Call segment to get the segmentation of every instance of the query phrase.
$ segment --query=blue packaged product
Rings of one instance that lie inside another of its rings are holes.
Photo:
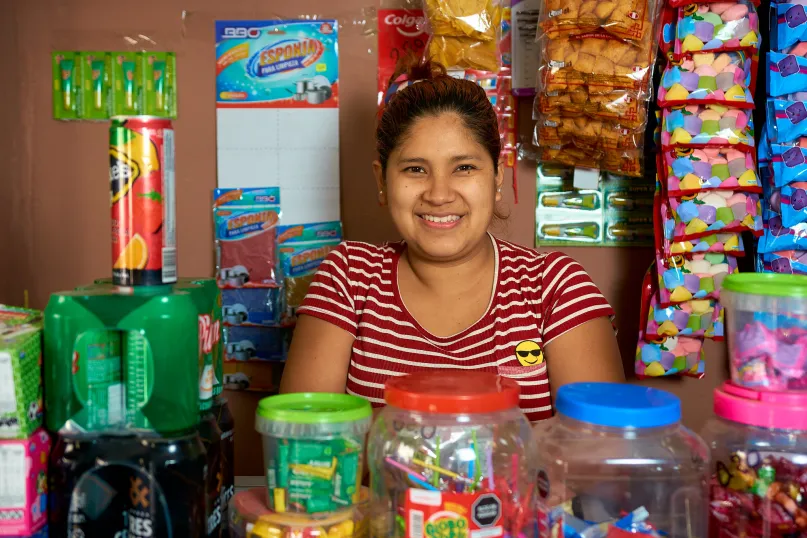
[[[803,187],[807,187],[807,184],[800,182],[781,187],[779,195],[779,210],[782,220],[782,224],[786,227],[792,227],[800,223],[807,221],[807,190]]]
[[[767,105],[767,120],[768,138],[771,143],[784,143],[793,141],[802,136],[807,135],[807,122],[803,121],[807,118],[807,102],[803,101],[790,101],[778,99],[769,99]]]
[[[789,274],[807,275],[807,251],[790,250],[761,254],[758,255],[758,261],[757,272],[771,272]]]
[[[785,3],[781,3],[776,5],[771,6],[771,16],[772,20],[770,37],[772,50],[782,50],[803,41],[807,41],[807,13],[804,6],[800,4]]]
[[[773,182],[774,186],[779,187],[795,182],[802,181],[807,181],[807,149],[797,146],[782,144],[771,144],[771,168],[773,175]]]
[[[222,290],[222,319],[225,324],[231,326],[272,326],[280,323],[281,303],[281,292],[280,288],[250,289],[228,289]]]
[[[769,52],[767,55],[768,75],[767,84],[768,95],[771,97],[780,97],[800,92],[807,91],[807,58],[792,54],[788,54],[780,52]]]
[[[764,164],[770,161],[771,154],[770,153],[771,151],[767,136],[767,130],[763,128],[760,137],[759,147],[757,151],[758,162],[761,168],[763,164]]]
[[[278,233],[278,245],[283,282],[285,315],[292,318],[301,304],[320,265],[332,250],[338,246],[342,239],[342,230],[341,223],[337,221],[281,227]]]
[[[229,361],[241,362],[246,361],[281,361],[285,360],[290,329],[275,327],[224,327],[225,359]]]
[[[758,242],[758,252],[763,253],[770,253],[779,251],[794,250],[807,250],[807,223],[800,223],[794,226],[788,227],[784,226],[781,215],[776,214],[766,208],[766,213],[768,217],[765,222],[764,231]]]

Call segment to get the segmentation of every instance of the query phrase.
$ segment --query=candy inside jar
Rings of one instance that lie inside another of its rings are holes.
[[[386,407],[380,414],[370,432],[368,454],[371,472],[371,535],[377,537],[434,536],[487,536],[494,537],[534,535],[532,508],[535,489],[535,475],[530,450],[530,424],[519,408],[519,389],[516,381],[481,372],[452,371],[419,373],[387,381],[385,393]]]

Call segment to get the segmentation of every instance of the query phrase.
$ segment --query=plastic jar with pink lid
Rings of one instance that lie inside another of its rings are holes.
[[[710,538],[807,537],[807,392],[777,392],[757,391],[727,383],[714,392],[714,411],[717,417],[706,424],[702,435],[712,449],[713,473],[710,483]]]

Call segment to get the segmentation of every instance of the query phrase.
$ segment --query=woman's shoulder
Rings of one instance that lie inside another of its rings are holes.
[[[522,246],[511,242],[496,238],[498,246],[500,264],[502,269],[507,268],[506,272],[522,275],[527,277],[544,276],[545,273],[552,274],[567,267],[571,264],[578,264],[573,258],[563,253],[554,251],[542,252],[532,248]]]
[[[380,244],[356,241],[344,241],[337,247],[336,251],[350,260],[370,262],[378,262],[390,258],[400,249],[400,242],[387,242]]]

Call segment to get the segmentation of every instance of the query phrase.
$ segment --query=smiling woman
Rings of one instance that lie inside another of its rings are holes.
[[[403,241],[379,245],[347,241],[334,250],[322,265],[303,304],[281,384],[281,392],[346,392],[367,398],[375,406],[383,405],[383,389],[386,379],[428,369],[468,369],[488,371],[516,380],[521,388],[521,408],[533,422],[552,416],[553,394],[560,385],[578,381],[623,381],[624,377],[611,321],[612,309],[580,265],[560,253],[542,253],[495,238],[487,232],[501,197],[503,173],[498,161],[500,142],[495,113],[483,90],[473,82],[450,78],[442,67],[427,61],[402,66],[392,79],[376,132],[378,159],[373,165],[380,201],[387,206]]]

